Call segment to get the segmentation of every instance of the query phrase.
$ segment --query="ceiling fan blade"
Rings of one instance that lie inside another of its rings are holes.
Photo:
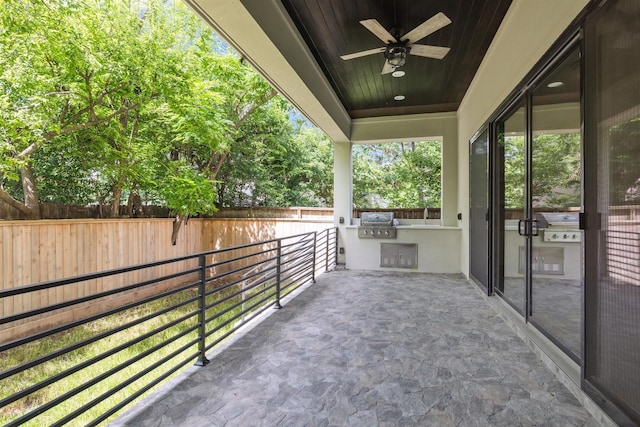
[[[344,60],[348,60],[374,54],[384,52],[386,48],[384,47],[379,47],[381,48],[377,48],[364,51],[357,52],[350,54],[340,56],[340,58]]]
[[[397,42],[397,40],[375,19],[364,20],[360,21],[361,24],[386,44]]]
[[[410,45],[409,55],[410,54],[418,56],[431,58],[438,59],[443,59],[447,54],[450,50],[450,48],[446,47],[435,46],[414,44],[415,45]]]
[[[390,64],[388,60],[385,60],[385,63],[381,72],[382,75],[392,73],[394,70],[395,72],[396,67]]]
[[[444,13],[440,12],[435,15],[412,30],[400,38],[400,41],[405,41],[409,44],[416,42],[434,32],[442,28],[451,23],[451,21]]]

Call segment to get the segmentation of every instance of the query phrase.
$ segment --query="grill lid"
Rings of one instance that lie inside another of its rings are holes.
[[[538,222],[538,228],[578,228],[579,222],[579,214],[576,212],[555,212],[547,213],[543,212],[536,215],[536,219]]]
[[[389,226],[393,225],[394,213],[392,212],[361,212],[361,226]]]

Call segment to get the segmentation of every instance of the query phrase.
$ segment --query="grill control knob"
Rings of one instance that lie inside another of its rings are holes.
[[[552,235],[553,236],[551,237],[555,239],[559,237],[557,233],[555,233]]]

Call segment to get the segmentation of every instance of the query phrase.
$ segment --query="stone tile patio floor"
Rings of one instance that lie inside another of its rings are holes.
[[[342,270],[324,274],[312,285],[214,356],[207,367],[193,367],[115,421],[112,426],[593,426],[599,425],[581,405],[491,307],[476,288],[460,275],[371,272]]]

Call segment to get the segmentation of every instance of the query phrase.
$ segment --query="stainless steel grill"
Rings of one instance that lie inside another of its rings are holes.
[[[389,239],[396,239],[396,230],[393,212],[362,212],[360,226],[358,229],[358,237],[361,238]]]
[[[579,229],[579,214],[576,212],[555,212],[547,213],[543,212],[536,215],[537,225],[538,229],[542,231],[543,241],[548,242],[581,242],[581,233]]]

